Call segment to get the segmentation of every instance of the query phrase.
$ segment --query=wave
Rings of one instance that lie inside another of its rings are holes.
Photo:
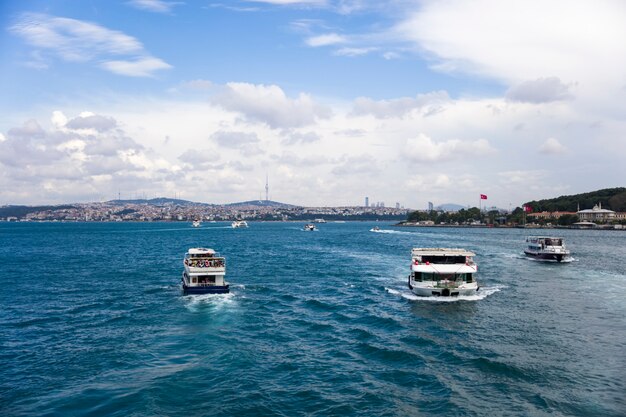
[[[474,295],[467,296],[461,295],[453,297],[420,297],[409,291],[401,291],[394,289],[385,287],[385,289],[388,293],[401,296],[401,297],[411,301],[436,302],[447,302],[470,301],[477,301],[482,300],[506,287],[502,285],[496,285],[492,287],[481,287],[479,291]]]
[[[226,308],[235,304],[237,295],[234,292],[223,294],[189,294],[183,296],[183,300],[187,309],[194,312],[206,306],[209,306],[219,310],[223,308]]]

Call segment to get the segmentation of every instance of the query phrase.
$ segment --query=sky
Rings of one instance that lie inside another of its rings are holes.
[[[365,200],[416,209],[447,203],[478,207],[481,193],[489,197],[481,205],[512,209],[527,201],[626,185],[626,1],[532,0],[414,1],[326,0],[185,0],[23,0],[0,3],[0,205],[81,203],[123,198],[173,197],[218,204],[265,198],[266,177],[271,200],[306,206],[363,205]]]

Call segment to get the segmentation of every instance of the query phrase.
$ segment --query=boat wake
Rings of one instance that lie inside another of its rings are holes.
[[[568,257],[564,258],[559,262],[555,260],[534,258],[524,255],[519,257],[526,259],[530,261],[544,263],[569,263],[577,261],[577,259],[573,257]]]
[[[409,235],[415,235],[415,233],[402,231],[392,230],[386,230],[382,229],[378,230],[370,229],[370,232],[385,234],[390,234]]]
[[[226,308],[235,304],[236,302],[236,294],[231,292],[224,294],[194,294],[184,295],[183,298],[186,308],[190,311],[195,312],[205,308],[206,306],[218,309]]]
[[[386,291],[391,294],[401,296],[401,297],[411,301],[432,302],[438,303],[443,302],[473,301],[478,301],[484,299],[506,287],[507,286],[498,285],[491,287],[481,287],[479,291],[474,295],[469,296],[441,297],[421,297],[416,295],[409,291],[401,291],[385,287]]]

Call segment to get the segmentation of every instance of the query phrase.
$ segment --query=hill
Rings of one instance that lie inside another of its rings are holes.
[[[449,212],[456,212],[462,209],[466,208],[467,207],[462,205],[451,203],[446,203],[448,204],[443,204],[435,207],[436,210],[444,211]]]
[[[210,205],[212,204],[194,202],[186,200],[160,197],[159,198],[147,199],[138,199],[116,200],[112,200],[105,202],[108,204],[115,205],[138,204],[157,205],[157,206],[170,204],[174,205],[185,206]]]
[[[251,200],[242,202],[226,204],[224,206],[232,208],[245,207],[256,207],[263,208],[261,207],[280,208],[292,208],[297,206],[292,205],[278,202],[269,200]]]
[[[600,202],[603,208],[619,212],[626,211],[626,188],[622,187],[605,189],[586,193],[562,196],[556,198],[530,201],[524,204],[531,207],[533,212],[550,211],[548,212],[559,211],[565,211],[576,212],[579,206],[582,209],[589,209]]]
[[[27,214],[44,211],[54,211],[58,210],[73,209],[77,207],[74,205],[60,205],[52,206],[48,205],[44,206],[25,206],[17,205],[13,206],[8,206],[0,207],[0,218],[14,217],[21,218],[27,215]]]

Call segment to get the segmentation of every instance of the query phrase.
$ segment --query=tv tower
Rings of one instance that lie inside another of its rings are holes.
[[[265,187],[266,197],[266,201],[269,201],[269,189],[268,180],[268,176],[266,173],[266,183]]]

